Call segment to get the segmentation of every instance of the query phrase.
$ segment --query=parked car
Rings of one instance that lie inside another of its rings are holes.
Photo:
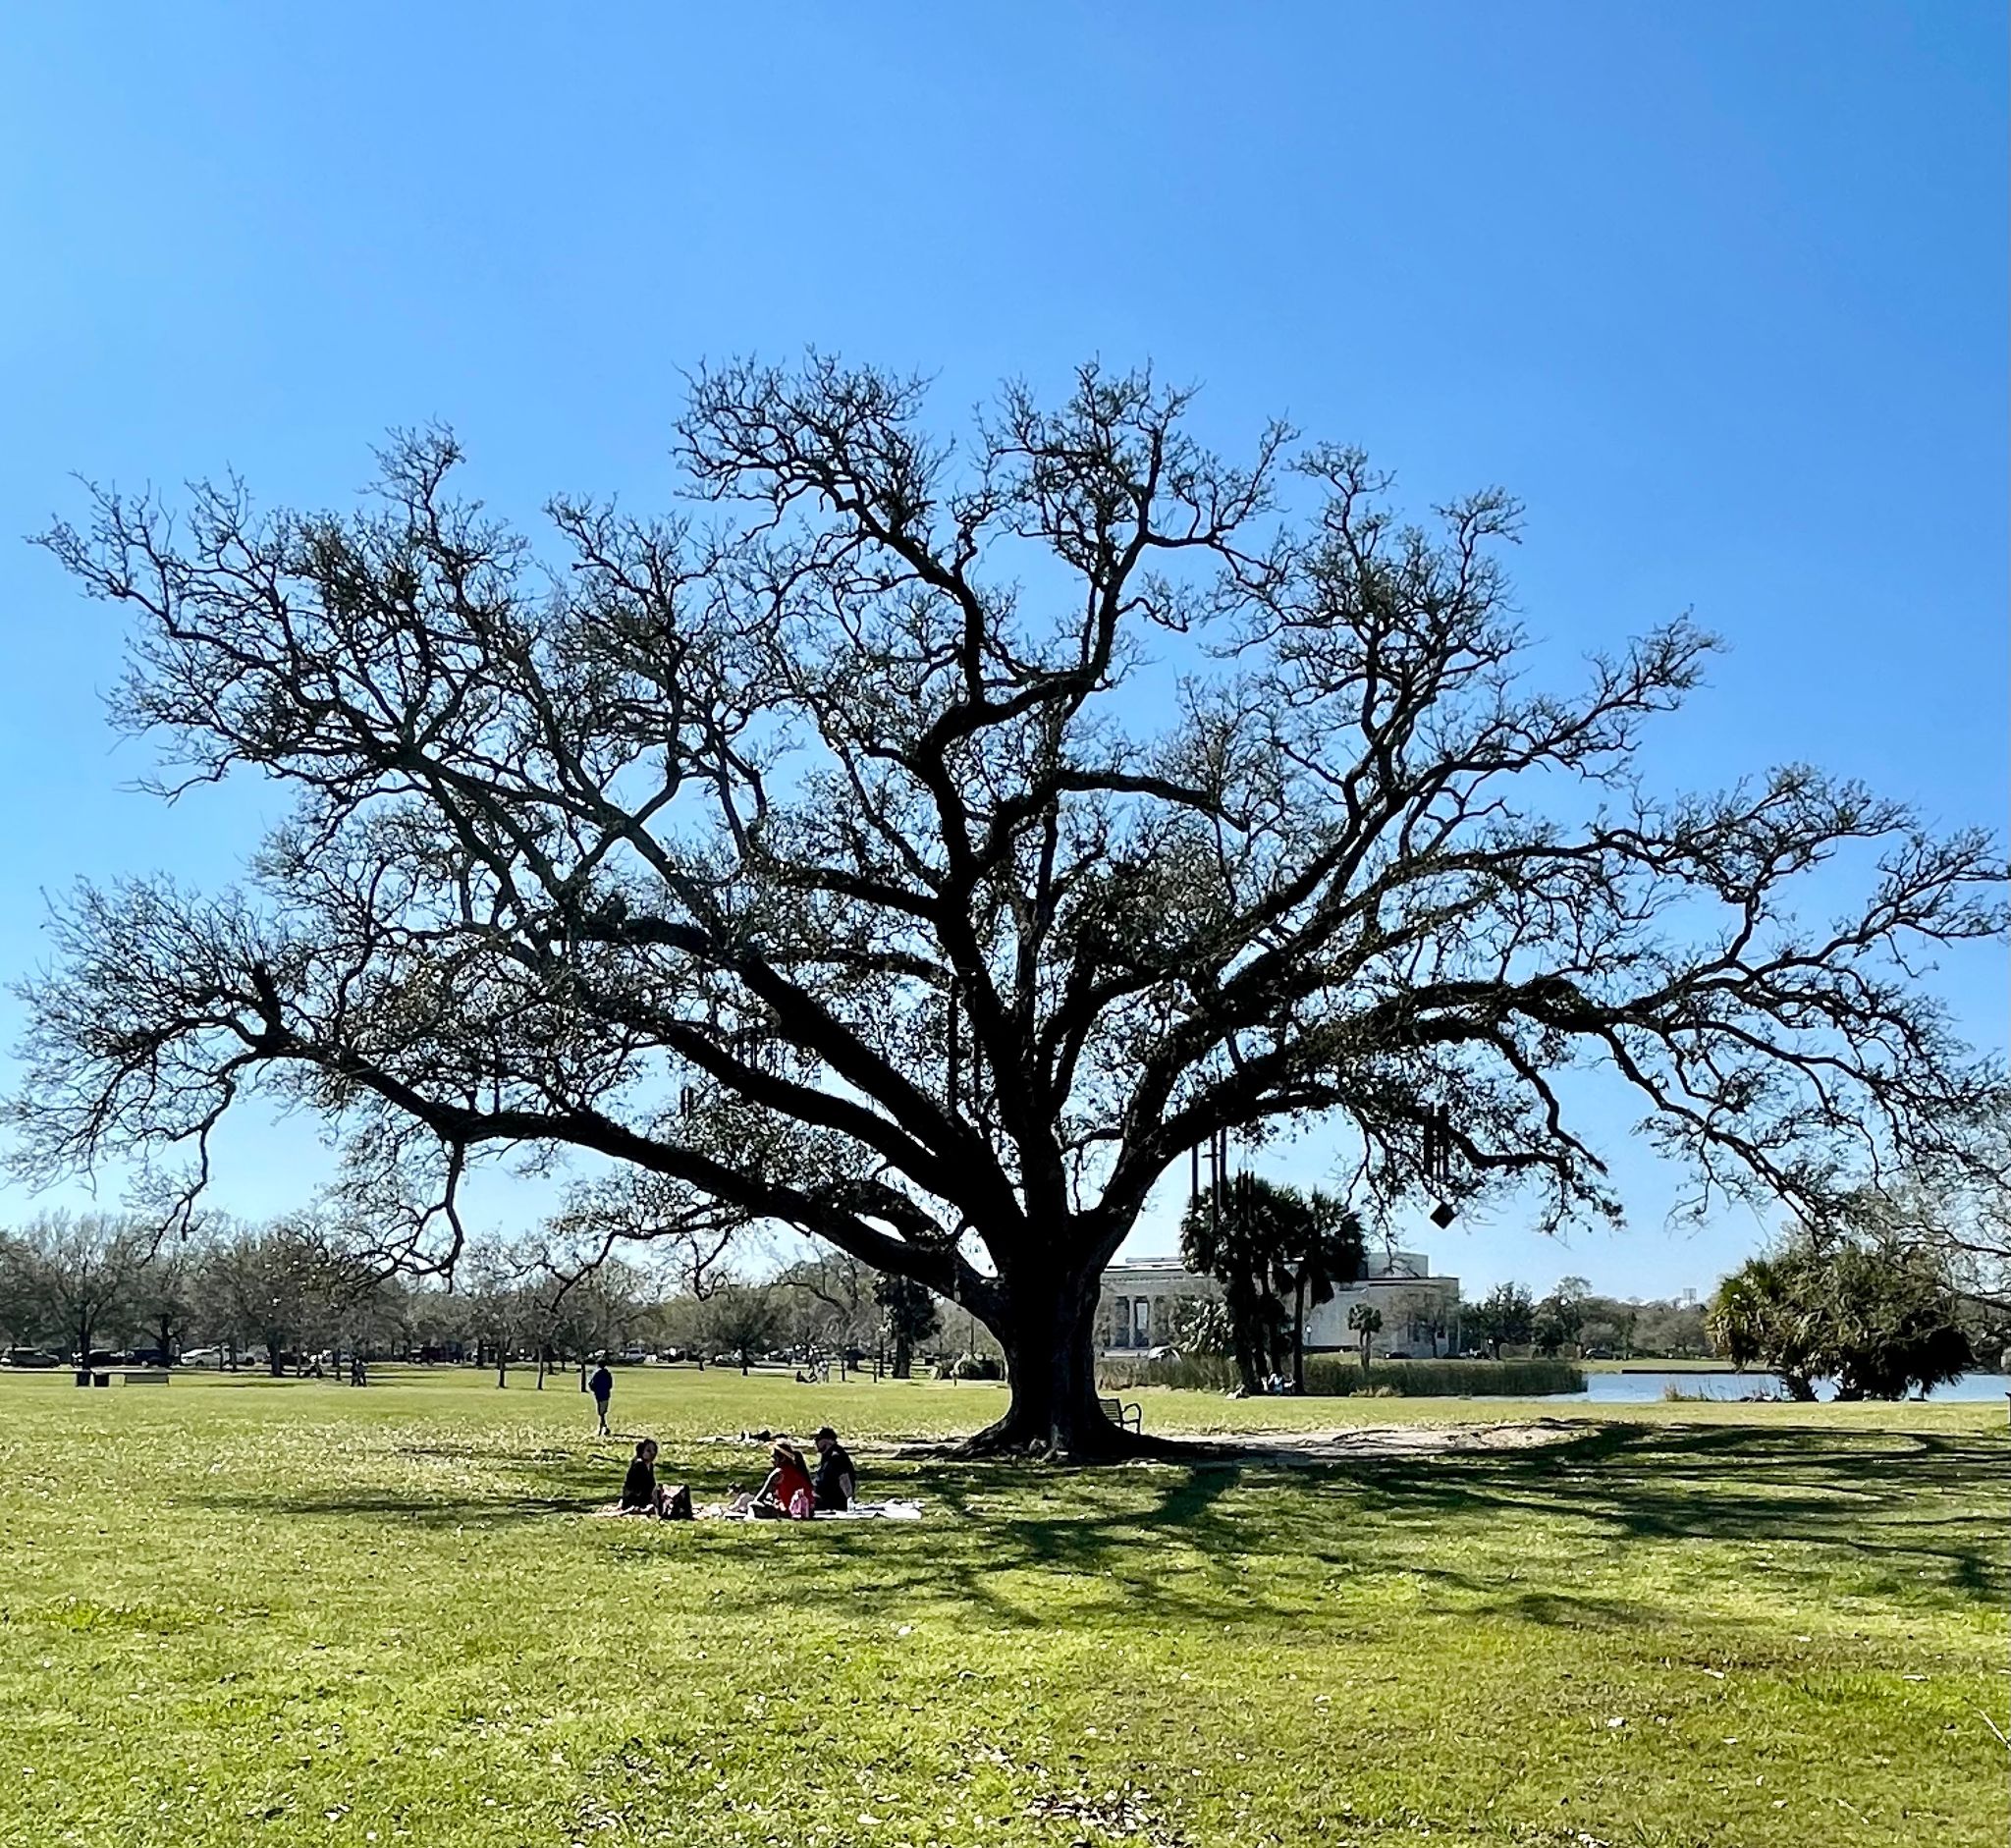
[[[184,1350],[179,1358],[183,1366],[221,1366],[225,1358],[225,1350],[217,1345]]]
[[[43,1350],[17,1346],[0,1353],[0,1364],[9,1367],[27,1369],[51,1369],[63,1364],[58,1356]]]

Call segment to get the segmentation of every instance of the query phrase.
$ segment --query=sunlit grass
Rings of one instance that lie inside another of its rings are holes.
[[[48,1377],[0,1381],[0,1843],[1381,1843],[1433,1837],[1540,1844],[2002,1842],[2007,1757],[1984,1719],[2006,1720],[2007,1443],[1992,1406],[1572,1405],[1551,1448],[1294,1468],[1131,1466],[1100,1474],[896,1460],[878,1442],[973,1429],[1002,1402],[997,1386],[930,1385],[804,1388],[785,1381],[625,1371],[607,1441],[572,1385],[442,1372],[370,1386],[178,1379],[170,1387],[82,1391]],[[759,1472],[757,1449],[698,1440],[761,1427],[805,1431],[827,1417],[857,1438],[872,1486],[926,1498],[918,1526],[669,1526],[599,1519],[635,1431],[652,1430],[703,1498]],[[1557,1417],[1556,1406],[1419,1400],[1245,1401],[1143,1392],[1148,1430],[1314,1429]]]

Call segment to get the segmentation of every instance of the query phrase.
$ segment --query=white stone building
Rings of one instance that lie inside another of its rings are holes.
[[[1426,1253],[1392,1250],[1367,1254],[1364,1277],[1338,1290],[1329,1302],[1307,1312],[1306,1352],[1358,1351],[1358,1335],[1347,1327],[1348,1310],[1357,1303],[1367,1302],[1382,1311],[1383,1327],[1372,1338],[1371,1356],[1429,1358],[1460,1351],[1458,1278],[1432,1275]],[[1214,1277],[1189,1272],[1178,1258],[1113,1264],[1103,1275],[1099,1313],[1099,1352],[1108,1359],[1134,1358],[1153,1347],[1175,1344],[1177,1306],[1183,1298],[1218,1299],[1223,1292]]]

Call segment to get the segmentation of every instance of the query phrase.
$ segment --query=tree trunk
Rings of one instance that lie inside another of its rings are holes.
[[[908,1380],[911,1376],[911,1342],[905,1333],[896,1332],[892,1377],[897,1380]]]
[[[1010,1399],[1005,1416],[960,1446],[964,1454],[981,1455],[1006,1451],[1032,1451],[1074,1462],[1105,1461],[1175,1449],[1165,1440],[1127,1432],[1112,1422],[1102,1408],[1096,1379],[1095,1327],[1100,1273],[1006,1289],[998,1320],[985,1319],[1005,1350]]]
[[[1295,1395],[1303,1396],[1305,1389],[1304,1355],[1304,1331],[1306,1287],[1303,1264],[1295,1286],[1293,1335],[1293,1383]]]

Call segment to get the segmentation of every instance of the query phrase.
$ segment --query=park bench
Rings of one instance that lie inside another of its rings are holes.
[[[1142,1408],[1135,1402],[1127,1404],[1119,1399],[1114,1397],[1100,1399],[1100,1407],[1107,1416],[1121,1428],[1142,1434]]]
[[[121,1383],[126,1386],[164,1386],[169,1383],[170,1375],[165,1369],[125,1369],[120,1372]]]

